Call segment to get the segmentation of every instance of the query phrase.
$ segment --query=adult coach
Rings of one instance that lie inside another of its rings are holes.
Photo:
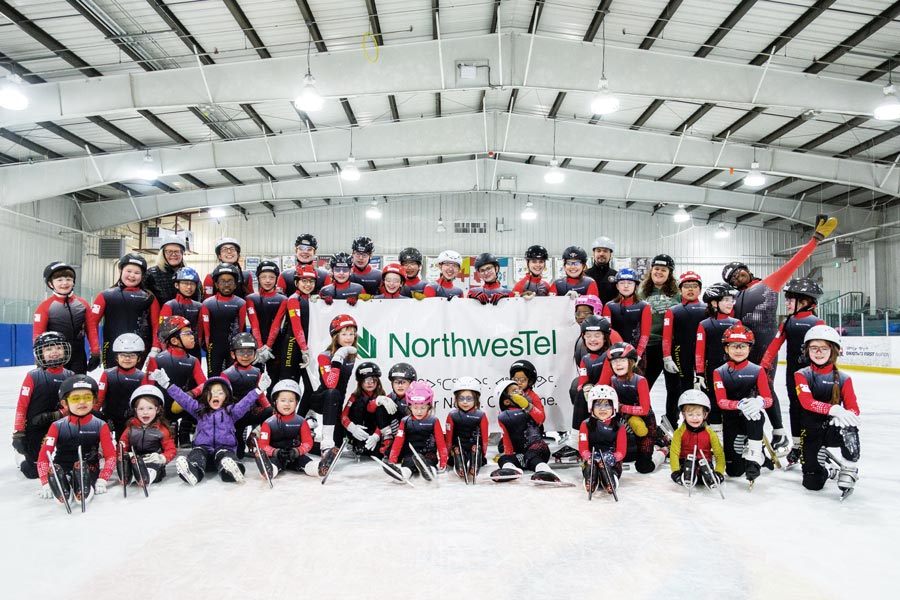
[[[602,236],[595,239],[592,246],[593,262],[592,266],[586,271],[586,275],[593,278],[597,285],[600,298],[604,304],[614,300],[619,296],[616,287],[616,278],[617,270],[611,268],[612,256],[615,250],[615,243],[608,237]]]

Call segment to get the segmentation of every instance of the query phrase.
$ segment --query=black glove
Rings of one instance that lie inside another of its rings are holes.
[[[47,425],[59,419],[64,415],[59,411],[54,411],[50,412],[42,413],[32,418],[30,422],[31,425],[39,427]]]
[[[358,297],[356,296],[351,296],[346,299],[347,304],[350,306],[354,306],[356,305],[358,301]]]
[[[278,450],[277,453],[278,458],[283,465],[289,463],[294,460],[298,458],[300,454],[298,449],[294,447],[291,448]]]
[[[716,471],[713,471],[713,474],[716,479],[718,483],[722,483],[725,479],[725,475]]]
[[[15,431],[12,436],[12,446],[17,453],[24,455],[25,453],[25,443],[24,445],[25,431]]]
[[[497,293],[491,298],[491,302],[493,305],[497,305],[499,301],[510,296],[506,293]]]
[[[678,470],[671,473],[671,477],[673,481],[674,482],[679,485],[682,485],[683,481],[682,479],[683,477],[683,472],[682,470]]]
[[[100,353],[91,353],[87,365],[87,371],[91,371],[95,369],[100,365],[101,357]]]
[[[483,292],[478,292],[468,297],[477,301],[483,305],[487,304],[488,300],[487,295]]]

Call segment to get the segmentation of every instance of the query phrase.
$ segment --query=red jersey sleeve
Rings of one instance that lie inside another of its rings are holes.
[[[271,430],[267,422],[263,422],[260,427],[259,435],[257,441],[257,446],[260,451],[263,452],[270,457],[278,450],[270,444]]]
[[[765,369],[760,369],[757,379],[757,391],[758,395],[763,397],[764,401],[764,406],[766,409],[771,407],[773,403],[772,393],[768,382],[768,378]]]
[[[639,357],[643,357],[646,348],[649,341],[652,324],[652,311],[648,303],[646,304],[643,309],[641,318],[640,335],[636,350]]]
[[[775,272],[761,280],[761,283],[765,285],[774,291],[780,292],[784,285],[805,260],[809,258],[816,249],[818,242],[815,238],[812,238],[784,265]]]
[[[721,410],[736,410],[741,399],[735,400],[727,398],[727,391],[721,378],[718,372],[714,370],[713,375],[713,385],[717,404]]]
[[[489,440],[489,424],[488,419],[486,414],[483,414],[480,424],[480,442],[482,447],[481,450],[481,457],[483,458],[487,456]]]
[[[527,394],[526,394],[532,405],[531,408],[528,412],[532,419],[539,425],[543,424],[546,417],[544,407],[540,398],[537,393],[532,390],[528,390]]]
[[[618,462],[622,461],[626,455],[627,451],[627,432],[626,427],[620,426],[618,430],[616,446],[616,450],[614,454]]]
[[[282,328],[282,323],[283,323],[286,311],[287,300],[283,300],[279,305],[279,307],[273,320],[271,325],[268,338],[265,343],[269,348],[273,347]]]
[[[34,390],[34,384],[30,374],[26,374],[21,386],[16,408],[14,423],[14,431],[19,432],[24,431],[26,427],[26,419],[29,406],[31,400],[31,396]]]
[[[305,419],[301,426],[300,433],[300,446],[297,448],[301,455],[305,455],[312,449],[314,441],[309,426]]]
[[[320,378],[324,386],[329,389],[335,389],[340,379],[340,367],[335,367],[332,362],[330,357],[324,353],[318,355],[317,361],[319,366],[319,370]]]
[[[108,480],[116,466],[116,451],[111,432],[107,424],[103,423],[100,432],[100,446],[104,460],[103,467],[99,475],[99,479]]]
[[[288,299],[287,312],[293,337],[297,340],[298,344],[303,351],[308,351],[308,346],[302,326],[301,313],[301,304],[297,298]]]
[[[98,392],[97,399],[94,405],[94,409],[100,409],[104,404],[107,393],[108,376],[105,370],[101,374],[99,380],[97,381],[98,385]]]
[[[86,313],[85,326],[91,354],[96,354],[100,352],[99,333],[99,325],[104,313],[105,307],[105,299],[102,293],[98,294],[90,308]]]
[[[613,373],[610,362],[609,360],[605,360],[602,368],[600,378],[598,384],[601,385],[609,385],[612,379]]]
[[[577,390],[580,392],[585,384],[588,383],[587,370],[583,358],[579,362],[578,371]]]
[[[589,285],[586,293],[589,295],[593,295],[599,297],[599,292],[598,287],[596,281],[592,281]]]
[[[52,297],[45,300],[39,304],[34,313],[32,326],[33,328],[33,341],[42,333],[46,332],[49,316],[49,307],[54,298]]]
[[[203,290],[202,299],[204,300],[214,295],[215,291],[211,274],[207,274],[204,279],[203,284]]]
[[[149,307],[150,317],[150,321],[152,332],[153,346],[155,347],[162,348],[161,343],[158,338],[158,327],[160,323],[160,307],[158,302],[152,302]]]
[[[671,309],[667,309],[663,319],[662,342],[662,349],[663,357],[671,357],[672,351],[673,325],[674,316]]]
[[[588,427],[586,422],[582,422],[579,428],[578,451],[584,460],[591,460],[591,449],[589,446],[589,436]]]
[[[205,304],[201,306],[200,313],[199,323],[201,328],[203,342],[207,344],[210,339],[210,314],[208,309]]]
[[[453,420],[450,414],[448,414],[446,420],[446,445],[450,448],[456,448],[456,446],[453,442],[453,433],[454,429]]]
[[[37,464],[37,468],[42,486],[48,484],[48,474],[50,466],[50,455],[54,452],[58,435],[58,430],[55,423],[52,423],[44,439],[38,454]]]
[[[280,273],[277,279],[275,288],[277,293],[285,294],[285,291],[287,287],[286,281],[283,274],[284,273]]]
[[[433,432],[437,448],[439,460],[439,468],[443,470],[446,466],[448,461],[448,446],[445,439],[444,433],[442,429],[440,420],[435,419],[434,422]]]
[[[177,450],[174,439],[168,427],[161,427],[158,422],[156,426],[162,433],[162,453],[168,463],[176,458]]]
[[[503,453],[505,456],[514,455],[514,447],[506,427],[502,421],[498,421],[499,426],[500,426],[503,445]]]
[[[252,302],[247,302],[242,309],[244,316],[239,316],[241,327],[242,330],[244,328],[245,318],[250,323],[251,333],[259,346],[263,345],[259,323],[255,308]]]
[[[785,333],[785,324],[787,320],[786,318],[779,326],[776,335],[769,344],[761,361],[760,366],[767,370],[774,364],[777,359],[777,355],[786,338]]]
[[[695,373],[699,375],[704,375],[705,371],[705,354],[706,334],[705,329],[701,323],[697,330],[695,348]]]
[[[341,423],[344,428],[347,428],[352,422],[349,417],[349,411],[351,407],[356,400],[357,399],[356,394],[351,394],[350,398],[343,408],[340,418]]]
[[[399,456],[405,442],[405,420],[401,420],[399,427],[392,444],[390,452],[389,459],[392,464],[398,464]]]
[[[425,297],[434,297],[436,296],[434,288],[431,285],[427,285],[423,288],[422,293],[423,293]]]

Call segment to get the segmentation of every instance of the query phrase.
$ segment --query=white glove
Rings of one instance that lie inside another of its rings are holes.
[[[359,441],[368,441],[369,435],[364,428],[355,423],[351,422],[346,429],[352,435]]]
[[[268,345],[263,345],[257,352],[257,357],[255,362],[261,364],[273,359],[274,358],[274,354]]]
[[[579,296],[578,292],[574,290],[570,290],[564,295],[567,297],[571,299],[575,299]]]
[[[740,401],[738,408],[743,414],[746,419],[754,421],[761,418],[761,412],[764,402],[760,396],[747,398]]]
[[[851,411],[840,405],[834,405],[829,409],[829,414],[832,418],[832,424],[838,427],[843,427],[858,426],[860,422],[860,417]]]
[[[392,415],[396,413],[397,407],[396,402],[389,397],[384,395],[381,395],[376,398],[376,405],[384,407],[388,414]]]
[[[38,497],[44,499],[48,499],[55,498],[49,484],[43,484],[40,489],[37,493]]]
[[[160,368],[147,375],[149,379],[159,384],[163,389],[167,389],[170,384],[170,379],[164,369]]]
[[[309,351],[304,349],[301,353],[301,357],[299,365],[300,369],[306,368],[309,362]]]
[[[706,391],[707,387],[704,376],[699,374],[694,376],[693,389]]]
[[[99,495],[100,494],[105,494],[107,491],[107,481],[103,479],[99,479],[95,482],[94,489],[95,493]]]
[[[166,460],[163,454],[159,453],[149,453],[142,456],[144,463],[150,465],[166,465]]]
[[[154,347],[153,346],[149,352],[148,358],[155,358],[160,352],[160,348]]]
[[[663,367],[666,372],[675,374],[679,373],[678,367],[674,360],[671,356],[663,357]]]
[[[365,442],[365,448],[370,451],[374,450],[380,440],[380,435],[374,433],[368,437]]]
[[[593,387],[593,384],[587,383],[582,387],[582,392],[585,399],[587,400],[588,396]]]
[[[535,297],[537,297],[535,293],[531,291],[526,291],[521,294],[521,296],[524,300],[529,301]]]
[[[348,356],[356,353],[356,348],[352,346],[344,346],[336,350],[333,355],[332,360],[338,362],[345,362]]]
[[[314,295],[310,295],[309,300],[310,302],[314,303],[318,301],[319,299],[319,295],[315,294]]]
[[[265,370],[261,374],[257,383],[257,391],[261,394],[265,393],[267,389],[268,389],[272,382],[271,378]]]

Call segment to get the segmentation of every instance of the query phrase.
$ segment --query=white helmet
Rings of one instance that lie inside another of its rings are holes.
[[[683,392],[678,399],[678,408],[680,409],[686,405],[696,405],[704,407],[708,412],[710,409],[710,401],[706,394],[699,390],[690,389]]]
[[[598,400],[607,400],[611,402],[614,414],[618,412],[618,396],[616,391],[613,387],[606,385],[597,385],[591,389],[586,400],[589,413],[592,412],[594,402]]]
[[[138,387],[133,391],[130,397],[130,402],[132,409],[135,409],[137,400],[143,397],[153,397],[158,401],[159,406],[163,406],[165,402],[162,391],[155,385],[146,384]]]
[[[160,248],[161,249],[168,245],[176,245],[181,248],[182,252],[186,251],[185,243],[184,240],[176,236],[168,236],[163,239],[162,245],[161,243]]]
[[[494,397],[495,401],[499,403],[501,397],[508,387],[512,385],[516,384],[516,382],[510,379],[503,379],[496,383],[494,393]]]
[[[282,379],[275,384],[272,390],[271,396],[273,400],[280,391],[290,391],[297,395],[298,399],[302,396],[302,392],[298,382],[291,379]]]
[[[452,250],[445,250],[440,253],[437,258],[437,264],[439,265],[445,262],[453,263],[461,267],[462,265],[462,259],[461,255],[457,252]]]
[[[126,333],[118,336],[113,342],[112,351],[115,353],[143,353],[145,350],[145,345],[143,339],[135,333]]]
[[[592,249],[601,248],[608,248],[611,252],[615,252],[615,243],[609,238],[605,236],[600,236],[594,240],[592,245]]]
[[[812,340],[822,340],[830,342],[834,344],[839,348],[841,347],[841,341],[840,336],[834,328],[826,325],[817,325],[810,328],[806,333],[804,337],[804,344],[808,344]]]
[[[472,391],[480,397],[481,391],[480,383],[476,378],[469,376],[464,376],[457,379],[452,390],[454,394],[461,391],[466,390]]]

